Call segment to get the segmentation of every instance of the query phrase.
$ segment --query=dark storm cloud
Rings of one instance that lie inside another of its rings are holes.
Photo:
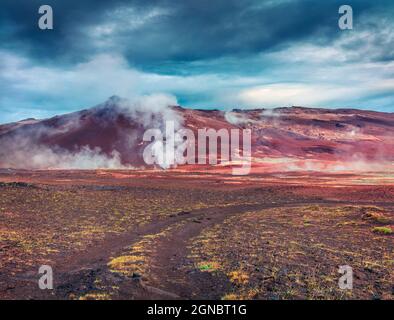
[[[0,33],[2,44],[2,48],[29,52],[34,57],[38,59],[58,60],[65,57],[78,60],[86,53],[93,49],[86,42],[84,38],[78,36],[78,30],[90,24],[97,23],[100,15],[108,9],[109,1],[63,1],[45,0],[47,1],[33,0],[26,1],[22,0],[3,0],[1,5],[0,18],[0,26],[1,30],[7,29],[7,32]],[[54,30],[43,31],[38,28],[38,18],[39,20],[38,8],[44,4],[48,4],[52,6],[54,13]],[[80,41],[85,42],[86,48],[86,52],[75,52],[74,50]],[[122,1],[111,1],[115,5]]]
[[[190,61],[217,58],[225,56],[245,56],[274,49],[282,45],[307,38],[320,42],[326,42],[338,36],[339,30],[337,26],[338,8],[344,1],[279,1],[200,0],[172,1],[166,0],[158,1],[90,0],[84,1],[26,0],[3,0],[1,4],[0,23],[0,39],[3,48],[25,52],[35,59],[67,63],[82,61],[92,54],[115,51],[127,57],[129,62],[145,67],[158,65],[164,61]],[[37,28],[38,7],[43,4],[48,4],[53,7],[55,29],[51,31],[42,31]],[[356,18],[369,10],[379,8],[390,1],[348,1],[353,7]]]
[[[175,96],[182,105],[200,108],[245,108],[287,106],[292,104],[305,106],[371,108],[377,110],[393,111],[394,91],[394,2],[390,0],[219,0],[113,0],[1,0],[0,5],[0,123],[31,117],[41,118],[72,111],[98,104],[114,94],[127,98],[159,92]],[[52,5],[54,13],[54,30],[41,31],[38,27],[38,8],[45,4]],[[352,6],[354,13],[354,29],[342,31],[338,27],[338,7],[345,3]]]

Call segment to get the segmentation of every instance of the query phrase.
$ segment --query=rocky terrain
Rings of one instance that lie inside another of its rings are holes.
[[[0,126],[0,167],[7,168],[36,169],[86,169],[109,168],[115,169],[148,168],[142,157],[143,151],[148,143],[143,141],[143,134],[147,129],[156,128],[164,130],[166,121],[174,121],[176,128],[187,128],[195,132],[199,129],[252,129],[252,157],[253,167],[259,171],[276,170],[283,171],[304,170],[327,171],[349,170],[354,171],[382,171],[392,168],[394,157],[394,114],[350,109],[316,109],[297,107],[272,109],[240,110],[236,109],[229,111],[185,109],[181,107],[164,106],[159,108],[153,108],[143,105],[132,105],[128,102],[117,97],[113,97],[99,106],[73,113],[42,120],[29,119]]]
[[[393,299],[394,213],[394,114],[344,109],[333,110],[293,107],[289,108],[221,111],[188,109],[177,106],[148,109],[143,105],[132,105],[116,96],[105,103],[90,109],[42,120],[30,119],[0,126],[0,299],[309,299]],[[167,121],[173,121],[177,128],[187,128],[195,132],[200,128],[225,129],[252,129],[252,171],[246,176],[232,175],[230,169],[235,163],[177,165],[166,170],[158,165],[146,165],[141,156],[147,143],[141,139],[146,129],[163,127]],[[38,284],[40,265],[53,267],[54,285],[53,290],[40,290]],[[340,266],[350,266],[353,271],[353,290],[339,288]]]

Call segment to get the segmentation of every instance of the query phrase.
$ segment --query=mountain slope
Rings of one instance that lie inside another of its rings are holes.
[[[188,128],[197,134],[197,130],[202,128],[223,129],[252,129],[252,154],[254,166],[263,166],[268,163],[278,165],[278,169],[312,169],[321,170],[328,164],[337,166],[345,163],[349,169],[359,169],[360,165],[391,164],[394,159],[394,114],[348,109],[331,110],[296,107],[267,110],[262,109],[225,111],[187,109],[178,107],[135,105],[117,97],[111,97],[107,102],[93,108],[43,120],[30,119],[15,123],[0,126],[0,167],[22,168],[27,169],[72,168],[88,169],[101,168],[139,168],[146,167],[142,155],[147,143],[143,141],[142,136],[147,129],[154,128],[164,129],[165,122],[170,120],[174,121],[176,128]],[[318,163],[318,167],[309,167]]]

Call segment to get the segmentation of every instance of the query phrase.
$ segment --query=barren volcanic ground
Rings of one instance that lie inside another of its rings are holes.
[[[142,139],[147,129],[158,128],[164,132],[167,122],[171,121],[178,128],[188,129],[194,133],[197,143],[193,147],[197,156],[197,145],[200,140],[197,131],[201,129],[225,130],[240,129],[247,129],[251,131],[251,153],[254,170],[259,172],[304,170],[327,171],[349,170],[356,171],[386,171],[393,168],[394,154],[394,113],[388,113],[348,109],[338,109],[334,110],[296,107],[286,108],[224,111],[216,110],[198,110],[179,107],[151,108],[132,105],[118,97],[113,97],[104,103],[92,108],[43,120],[28,119],[14,123],[0,125],[0,168],[37,169],[136,169],[149,168],[143,158],[143,153],[149,142]],[[243,137],[240,136],[239,150],[244,151]]]
[[[394,199],[394,185],[389,174],[367,173],[357,175],[349,173],[326,174],[322,173],[289,172],[262,174],[255,173],[246,177],[237,177],[218,172],[197,172],[182,170],[161,171],[157,170],[136,171],[116,170],[76,171],[30,171],[6,169],[0,172],[0,299],[180,299],[393,299]],[[40,290],[38,286],[38,267],[43,264],[52,265],[54,273],[54,290]],[[353,290],[341,290],[338,286],[340,265],[351,265],[354,273]]]

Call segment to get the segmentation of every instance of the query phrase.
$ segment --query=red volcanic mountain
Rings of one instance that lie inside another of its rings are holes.
[[[39,169],[58,168],[66,169],[71,168],[89,169],[100,168],[137,168],[146,167],[141,154],[148,143],[143,143],[142,136],[147,129],[154,128],[163,129],[165,121],[174,120],[178,128],[189,128],[195,132],[201,128],[223,129],[244,128],[252,129],[252,157],[254,166],[264,168],[273,167],[277,170],[294,170],[298,169],[319,170],[327,169],[340,170],[354,169],[373,170],[376,165],[392,166],[394,159],[394,114],[350,109],[319,109],[296,107],[269,109],[240,110],[236,109],[230,111],[185,109],[181,107],[161,107],[142,105],[134,105],[117,97],[113,97],[104,103],[93,108],[44,120],[29,119],[0,126],[0,167],[7,168]]]

